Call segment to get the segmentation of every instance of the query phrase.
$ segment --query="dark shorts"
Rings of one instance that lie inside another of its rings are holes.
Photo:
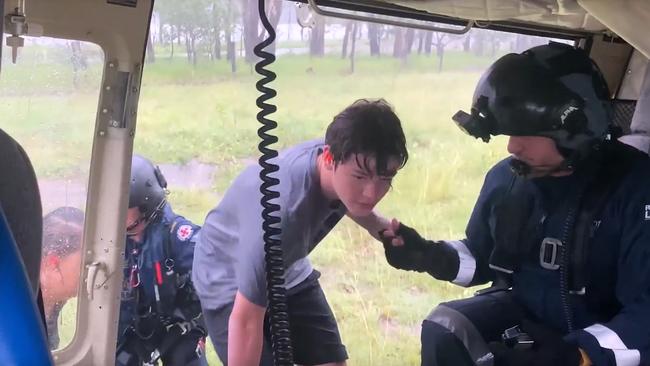
[[[342,362],[348,358],[346,348],[342,343],[337,324],[333,314],[328,304],[318,280],[320,273],[314,270],[307,279],[288,291],[288,304],[294,363],[304,365],[315,365],[327,363]],[[210,309],[203,309],[203,313],[211,340],[219,357],[223,364],[227,366],[227,350],[228,320],[232,309],[232,305],[225,308],[216,310]],[[270,337],[267,320],[265,319],[264,345],[260,366],[273,365]]]

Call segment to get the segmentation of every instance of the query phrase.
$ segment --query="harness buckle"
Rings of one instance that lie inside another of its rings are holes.
[[[539,260],[542,267],[549,270],[556,270],[560,268],[559,259],[559,248],[563,246],[562,240],[556,239],[557,238],[545,237],[542,242],[540,248]]]
[[[168,333],[174,326],[178,326],[181,332],[180,335],[185,335],[192,327],[191,323],[185,322],[176,322],[165,327]]]

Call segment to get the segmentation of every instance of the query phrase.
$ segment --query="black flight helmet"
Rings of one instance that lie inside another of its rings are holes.
[[[542,136],[551,138],[565,158],[563,167],[570,168],[589,155],[591,151],[608,137],[610,130],[610,95],[605,79],[597,66],[583,50],[562,43],[552,43],[532,48],[520,54],[507,54],[495,62],[482,76],[476,87],[470,114],[459,110],[452,118],[465,133],[488,142],[491,136],[499,135],[520,136]]]
[[[143,220],[150,222],[155,220],[166,203],[167,186],[167,182],[159,168],[146,158],[138,155],[133,155],[132,160],[130,184],[129,204],[129,208],[138,207],[143,216]]]

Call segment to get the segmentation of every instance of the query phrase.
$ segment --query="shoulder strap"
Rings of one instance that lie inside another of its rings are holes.
[[[163,253],[166,261],[168,259],[173,259],[172,257],[171,242],[171,235],[175,235],[175,231],[178,223],[177,219],[174,219],[169,227],[169,233],[165,237],[163,248]]]
[[[497,275],[495,280],[502,285],[510,282],[510,275],[519,268],[523,251],[528,250],[522,246],[521,240],[522,234],[526,230],[527,222],[533,207],[533,201],[523,182],[523,178],[513,175],[509,183],[509,187],[504,196],[494,209],[495,213],[494,247],[490,255],[489,262],[490,268],[494,270]]]

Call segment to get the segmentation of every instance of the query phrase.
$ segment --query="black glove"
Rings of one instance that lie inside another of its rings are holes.
[[[579,366],[581,359],[581,354],[577,345],[564,341],[562,335],[544,325],[524,320],[522,323],[522,330],[528,334],[534,342],[533,346],[525,349],[517,348],[510,348],[501,342],[493,342],[488,345],[494,356],[494,366]]]
[[[385,250],[385,253],[388,263],[395,268],[405,270],[421,272],[426,272],[431,265],[431,248],[432,244],[420,236],[417,231],[401,223],[395,234],[403,239],[405,245],[396,246],[392,244],[393,237],[384,236],[384,231],[379,233]]]

